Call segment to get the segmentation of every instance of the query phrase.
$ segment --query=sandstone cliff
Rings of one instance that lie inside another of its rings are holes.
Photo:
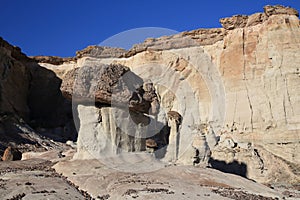
[[[219,20],[224,28],[210,29],[202,29],[180,33],[180,34],[153,39],[147,39],[144,43],[135,45],[132,49],[126,52],[118,51],[108,58],[102,57],[95,53],[89,54],[87,50],[76,61],[68,62],[55,66],[48,63],[40,64],[52,70],[64,81],[68,81],[68,71],[85,66],[103,63],[121,64],[130,68],[132,72],[139,76],[144,80],[151,80],[155,87],[160,105],[160,109],[157,115],[157,122],[166,125],[168,111],[177,111],[182,117],[182,122],[174,134],[179,136],[177,144],[175,160],[170,159],[178,163],[192,164],[196,153],[192,139],[196,134],[200,134],[199,139],[206,135],[205,131],[199,132],[196,127],[202,124],[208,124],[220,139],[217,145],[210,148],[212,159],[211,165],[215,166],[223,161],[223,167],[232,166],[236,163],[237,170],[246,166],[244,175],[261,182],[277,182],[281,181],[295,183],[299,182],[300,120],[299,97],[300,71],[299,67],[300,61],[299,51],[300,47],[300,28],[297,10],[280,6],[266,6],[264,12],[248,16],[235,16]],[[277,168],[272,166],[276,163]]]
[[[33,129],[38,128],[48,129],[52,131],[58,127],[63,127],[70,123],[71,118],[67,115],[72,114],[70,105],[68,111],[66,99],[65,101],[60,90],[61,80],[56,76],[54,72],[40,66],[33,60],[22,53],[20,48],[12,46],[0,37],[0,72],[1,74],[0,87],[0,155],[8,145],[18,148],[23,152],[29,149],[36,150],[48,143],[46,138],[43,145],[43,136],[37,131]],[[56,134],[56,138],[62,138],[62,135]]]

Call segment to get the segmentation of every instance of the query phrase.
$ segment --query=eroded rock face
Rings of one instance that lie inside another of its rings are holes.
[[[19,48],[13,47],[1,38],[0,39],[0,67],[1,79],[0,83],[1,93],[0,97],[1,99],[0,104],[0,108],[1,112],[16,113],[25,119],[29,119],[29,109],[27,103],[27,98],[29,94],[29,89],[28,91],[30,80],[30,69],[25,66],[22,62],[22,60],[30,60],[23,54],[22,54]]]
[[[270,183],[270,184],[278,182],[284,183],[295,184],[300,181],[300,178],[296,175],[299,168],[295,165],[286,162],[282,159],[269,152],[265,148],[260,145],[253,144],[248,142],[239,142],[235,140],[230,136],[222,135],[220,140],[218,144],[212,152],[213,161],[211,161],[211,166],[221,170],[221,171],[233,173],[247,177],[248,177],[259,182]]]
[[[225,18],[220,19],[220,22],[223,28],[227,30],[232,30],[236,28],[241,28],[253,26],[260,24],[267,20],[269,16],[276,15],[292,15],[299,16],[299,15],[298,11],[292,8],[278,5],[276,6],[271,6],[269,5],[264,7],[264,13],[256,13],[252,15],[248,16],[242,15],[236,15],[231,17]]]
[[[47,126],[59,126],[65,122],[63,108],[64,100],[59,89],[61,81],[54,72],[40,66],[33,60],[29,58],[24,54],[23,54],[19,48],[13,47],[5,41],[1,39],[0,42],[0,69],[2,73],[2,78],[0,82],[1,94],[0,109],[2,113],[13,113],[22,118],[27,122],[29,122],[33,120]],[[58,119],[59,116],[62,119]]]
[[[87,56],[91,57],[104,58],[117,58],[125,54],[126,50],[121,48],[117,48],[100,46],[88,46],[88,47],[82,50],[76,52],[76,58],[86,57]]]
[[[97,66],[86,66],[81,68],[77,68],[70,71],[65,75],[63,83],[61,87],[64,96],[77,102],[92,102],[111,105],[119,107],[126,107],[133,111],[138,112],[156,114],[159,107],[155,91],[151,83],[146,84],[143,89],[143,80],[135,74],[131,72],[129,68],[121,65],[104,65],[102,64]]]
[[[179,152],[180,144],[179,145],[180,139],[180,126],[182,121],[182,117],[178,112],[174,111],[169,111],[168,114],[168,125],[170,128],[169,142],[166,150],[166,154],[164,159],[169,162],[173,162],[174,163],[178,160],[179,156]]]
[[[231,30],[237,28],[244,28],[246,26],[248,18],[248,16],[241,15],[237,15],[229,18],[224,18],[220,19],[220,23],[221,23],[223,28],[229,30]]]
[[[294,15],[299,16],[299,14],[297,10],[293,8],[283,6],[279,5],[274,6],[268,5],[264,7],[264,11],[267,16],[276,15],[280,15],[284,14],[289,15]]]
[[[46,63],[56,65],[60,65],[66,62],[76,61],[76,58],[68,57],[70,58],[65,58],[54,56],[31,56],[33,57],[29,57],[31,58],[37,62],[40,63]]]
[[[40,135],[35,132],[34,128],[39,127],[50,129],[58,127],[64,128],[71,118],[68,115],[71,110],[71,106],[67,104],[61,93],[60,88],[61,81],[54,72],[40,66],[32,59],[22,53],[20,48],[11,45],[0,37],[0,72],[1,74],[0,87],[0,150],[1,154],[11,142],[16,150],[19,149],[23,152],[29,149],[38,149],[43,146]]]
[[[77,144],[77,153],[74,158],[81,159],[103,159],[126,152],[136,152],[145,151],[146,147],[146,142],[147,126],[149,122],[149,118],[142,114],[134,113],[130,113],[118,108],[108,107],[97,108],[93,106],[87,106],[79,105],[78,110],[80,121],[80,125]]]
[[[164,124],[168,119],[167,113],[172,110],[176,110],[182,117],[180,128],[179,148],[178,155],[174,157],[177,162],[188,164],[192,162],[195,149],[192,144],[193,128],[195,124],[207,123],[211,124],[213,132],[217,135],[232,135],[216,145],[217,137],[205,138],[212,153],[211,158],[232,166],[241,164],[241,173],[250,178],[262,182],[286,180],[283,176],[276,180],[272,179],[266,170],[261,170],[262,163],[280,163],[283,169],[287,169],[288,176],[295,182],[297,176],[291,168],[299,167],[299,148],[300,112],[299,99],[300,69],[296,66],[300,65],[299,45],[300,31],[298,13],[293,9],[280,6],[267,6],[264,13],[259,13],[248,16],[236,16],[222,20],[225,28],[215,29],[202,29],[154,39],[148,39],[144,43],[138,44],[125,54],[125,58],[107,59],[85,57],[76,61],[79,67],[84,66],[84,63],[110,63],[119,64],[130,67],[131,71],[145,80],[151,79],[157,93],[157,98],[160,103],[157,120]],[[174,125],[170,125],[176,128],[176,120],[171,120]],[[279,172],[268,165],[270,171]],[[247,149],[249,144],[253,149]],[[156,66],[151,68],[146,66]]]
[[[72,99],[78,113],[79,121],[78,126],[79,130],[78,137],[78,149],[75,157],[79,159],[100,158],[118,155],[124,152],[140,152],[146,150],[146,138],[151,137],[153,123],[156,123],[154,118],[157,114],[159,109],[159,104],[157,95],[154,87],[151,82],[144,83],[141,78],[129,70],[129,68],[122,65],[110,64],[112,65],[99,64],[95,66],[87,66],[69,71],[64,77],[63,83],[61,88],[65,96]],[[152,118],[145,115],[152,115]]]

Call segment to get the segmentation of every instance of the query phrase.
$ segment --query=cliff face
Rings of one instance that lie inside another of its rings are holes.
[[[1,156],[4,149],[9,145],[19,149],[23,152],[29,149],[35,149],[43,146],[41,136],[32,128],[54,129],[58,127],[64,127],[69,121],[66,103],[60,90],[61,81],[54,72],[40,66],[34,61],[21,52],[20,48],[12,46],[0,37],[0,72],[1,76],[0,83],[0,148]],[[71,114],[71,106],[69,106],[69,114]],[[61,134],[58,138],[62,138]],[[48,142],[45,139],[45,144]]]
[[[65,81],[65,74],[74,68],[101,63],[112,63],[126,65],[133,72],[145,80],[151,80],[155,87],[161,107],[157,116],[158,123],[166,124],[168,111],[177,111],[182,117],[182,121],[178,129],[179,134],[176,162],[187,164],[191,164],[195,153],[192,139],[195,133],[200,134],[196,127],[202,124],[209,124],[220,139],[218,144],[210,148],[212,160],[223,161],[228,164],[236,162],[247,166],[246,176],[262,182],[279,181],[274,178],[274,173],[283,174],[279,179],[286,181],[297,182],[299,170],[300,132],[300,67],[300,28],[297,10],[280,6],[267,6],[264,13],[259,13],[249,16],[234,16],[230,18],[220,19],[224,28],[212,29],[201,29],[155,39],[147,39],[143,44],[138,44],[126,52],[117,51],[109,58],[97,57],[97,53],[90,56],[87,51],[76,61],[54,66],[48,63],[40,64],[53,70]],[[273,163],[277,163],[278,168],[272,167]],[[117,53],[121,58],[115,58]]]

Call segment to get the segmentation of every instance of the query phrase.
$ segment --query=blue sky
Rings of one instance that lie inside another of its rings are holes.
[[[300,0],[182,0],[178,1],[160,0],[85,0],[1,0],[0,25],[0,36],[12,44],[21,47],[23,52],[29,55],[52,55],[65,57],[70,56],[74,56],[76,51],[84,48],[89,45],[97,45],[114,35],[127,30],[144,27],[158,27],[175,30],[180,32],[200,28],[220,27],[219,19],[237,14],[250,14],[258,12],[263,12],[263,5],[274,5],[279,4],[293,7],[300,11]],[[152,35],[157,36],[160,34],[149,31],[147,38]],[[144,39],[136,36],[137,42]]]

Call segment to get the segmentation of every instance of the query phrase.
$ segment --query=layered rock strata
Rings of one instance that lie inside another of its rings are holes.
[[[299,135],[300,125],[299,95],[300,73],[299,64],[300,28],[298,14],[294,9],[280,6],[266,6],[264,12],[246,16],[235,16],[221,20],[223,28],[211,29],[201,29],[155,39],[147,39],[143,44],[138,44],[119,58],[99,58],[86,54],[71,66],[68,62],[55,68],[51,65],[43,65],[53,70],[65,81],[66,73],[71,69],[97,63],[111,63],[124,65],[129,67],[131,71],[145,80],[151,80],[155,88],[160,105],[156,120],[164,125],[168,119],[167,113],[172,110],[181,114],[182,118],[177,163],[192,164],[195,151],[193,147],[193,127],[203,123],[210,124],[216,135],[227,135],[233,142],[234,146],[226,148],[233,152],[230,157],[223,156],[223,141],[216,145],[209,145],[208,138],[206,140],[212,153],[212,158],[221,161],[226,165],[237,164],[243,167],[245,176],[263,182],[274,181],[280,182],[281,178],[272,181],[271,175],[264,170],[258,172],[250,168],[260,169],[263,163],[281,162],[281,168],[280,172],[292,182],[298,181],[297,174],[299,163],[300,139]],[[252,155],[253,159],[241,159],[245,154]],[[244,147],[244,151],[238,151],[236,147]],[[251,145],[250,149],[243,146]],[[264,154],[273,156],[260,156]],[[286,169],[290,169],[291,173]]]

